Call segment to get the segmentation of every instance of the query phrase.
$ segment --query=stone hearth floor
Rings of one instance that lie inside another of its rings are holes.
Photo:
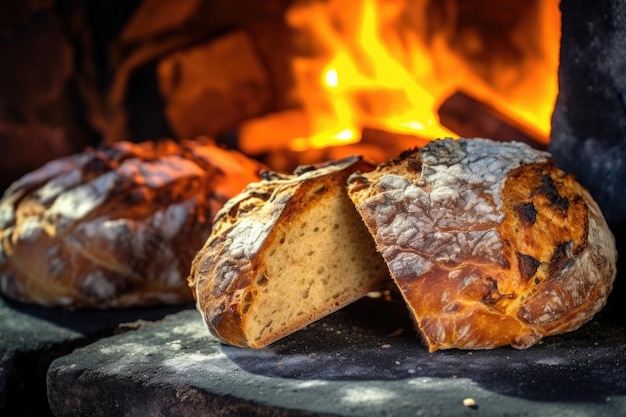
[[[82,311],[72,312],[31,306],[13,302],[0,297],[0,416],[22,416],[35,417],[51,415],[47,401],[46,374],[48,367],[53,360],[71,352],[77,347],[86,345],[114,333],[121,323],[135,322],[139,320],[154,321],[181,310],[181,308],[166,308],[134,309],[111,311]]]
[[[0,306],[1,327],[0,346],[0,415],[51,415],[43,405],[47,400],[54,416],[228,416],[465,416],[580,415],[613,416],[626,414],[626,337],[621,326],[599,317],[576,332],[549,338],[526,351],[504,348],[488,351],[443,351],[429,354],[412,329],[409,317],[401,304],[366,298],[262,350],[239,349],[221,344],[207,332],[198,313],[192,307],[177,311],[161,309],[74,313],[45,310],[4,302]],[[462,405],[465,398],[473,398],[475,407]]]

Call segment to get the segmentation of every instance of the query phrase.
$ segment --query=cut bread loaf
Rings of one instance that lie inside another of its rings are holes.
[[[504,143],[481,139],[458,140],[446,139],[433,142],[420,149],[409,151],[369,172],[353,174],[348,183],[349,195],[369,229],[403,296],[430,351],[451,348],[481,349],[509,345],[519,348],[527,348],[546,336],[574,330],[592,318],[604,305],[615,278],[617,254],[614,239],[597,205],[586,190],[569,175],[558,169],[550,155],[520,143]]]
[[[258,180],[262,165],[236,152],[222,149],[209,140],[179,142],[169,141],[140,143],[120,142],[55,160],[16,181],[6,192],[0,203],[0,293],[16,300],[48,306],[58,306],[70,308],[96,308],[188,303],[194,302],[186,281],[192,258],[209,235],[213,216],[227,200],[240,192],[249,182]]]
[[[240,195],[230,200],[216,216],[212,234],[193,261],[189,281],[197,299],[197,305],[208,328],[216,336],[228,344],[258,348],[265,346],[336,310],[378,288],[390,279],[386,265],[376,250],[373,240],[347,195],[345,187],[348,176],[357,170],[365,171],[373,168],[356,156],[317,167],[300,167],[292,176],[265,172],[262,181],[250,184]]]

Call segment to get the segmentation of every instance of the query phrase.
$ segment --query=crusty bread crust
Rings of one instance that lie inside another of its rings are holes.
[[[93,307],[97,308],[189,303],[194,301],[185,280],[193,256],[209,235],[213,215],[228,199],[242,190],[248,182],[257,180],[262,165],[238,153],[219,148],[210,140],[179,143],[169,141],[140,143],[120,142],[53,161],[18,180],[7,190],[0,204],[0,292],[11,298],[40,305],[73,308]]]
[[[615,278],[617,253],[614,239],[597,205],[586,190],[570,176],[559,170],[547,153],[535,150],[521,143],[504,143],[481,139],[458,140],[447,139],[436,141],[422,148],[408,152],[368,173],[355,173],[348,181],[349,194],[370,231],[408,305],[430,351],[451,348],[486,349],[510,344],[517,348],[527,348],[545,336],[573,330],[590,320],[604,305]]]
[[[261,348],[289,334],[363,296],[389,281],[389,273],[367,230],[346,193],[345,186],[348,176],[357,169],[366,170],[373,168],[355,156],[318,167],[302,167],[291,176],[266,172],[263,181],[251,184],[238,196],[230,200],[216,216],[211,236],[192,263],[189,284],[196,294],[198,309],[210,331],[224,342],[232,345]]]

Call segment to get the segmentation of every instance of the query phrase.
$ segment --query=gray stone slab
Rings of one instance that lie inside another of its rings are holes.
[[[613,416],[626,414],[626,338],[621,325],[599,318],[576,332],[551,338],[525,351],[504,348],[488,351],[443,351],[429,354],[413,331],[406,311],[399,304],[367,299],[352,305],[264,349],[254,350],[225,346],[209,335],[195,310],[184,311],[126,333],[101,340],[54,361],[48,372],[48,392],[51,408],[57,417],[88,415],[92,417],[151,415],[165,416],[302,415],[380,416],[516,416],[539,415],[562,416]],[[477,405],[473,408],[462,405],[465,398],[473,398]]]
[[[49,364],[56,358],[70,352],[77,347],[84,345],[104,336],[111,336],[120,323],[136,321],[140,319],[149,320],[157,320],[182,308],[161,308],[95,311],[68,311],[36,307],[10,301],[0,297],[0,416],[41,416],[50,415],[47,399],[46,384],[46,374]]]

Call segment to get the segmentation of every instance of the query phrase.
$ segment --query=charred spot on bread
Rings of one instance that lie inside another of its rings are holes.
[[[560,212],[562,216],[566,217],[569,207],[569,201],[567,197],[560,195],[553,179],[550,175],[543,175],[540,177],[541,181],[541,185],[532,192],[530,196],[531,198],[538,195],[542,195],[546,197],[550,205],[556,210]]]
[[[523,280],[527,281],[534,277],[541,263],[540,261],[533,257],[534,256],[518,253],[517,254],[518,264],[520,273]]]
[[[535,223],[537,215],[537,211],[534,206],[531,200],[530,202],[524,202],[516,205],[515,210],[517,214],[522,221],[525,226],[531,226]]]

